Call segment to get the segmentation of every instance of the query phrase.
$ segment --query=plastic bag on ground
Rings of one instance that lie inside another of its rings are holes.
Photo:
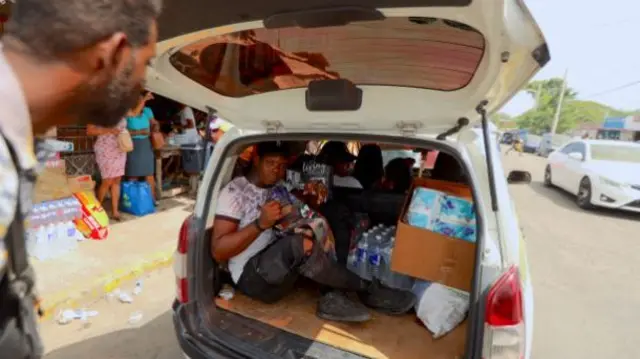
[[[414,293],[418,298],[415,309],[418,317],[436,339],[448,333],[460,325],[465,318],[469,307],[469,301],[470,297],[468,293],[436,283],[421,282],[414,287]]]
[[[121,186],[121,194],[120,207],[122,211],[137,216],[143,216],[156,212],[155,207],[149,183],[136,181],[124,181]]]

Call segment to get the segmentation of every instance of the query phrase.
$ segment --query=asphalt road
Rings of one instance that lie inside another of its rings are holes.
[[[506,168],[529,170],[534,177],[531,185],[513,185],[511,189],[526,236],[535,294],[535,325],[533,359],[563,359],[567,358],[594,359],[610,358],[623,359],[639,358],[640,350],[636,344],[640,336],[640,216],[611,211],[586,212],[576,207],[572,197],[558,190],[544,188],[541,183],[545,159],[527,155],[521,156],[513,155],[505,158]],[[86,304],[90,309],[99,311],[98,315],[85,323],[78,321],[65,325],[47,323],[42,326],[44,339],[48,349],[47,359],[101,358],[134,359],[142,358],[171,359],[182,358],[174,337],[169,306],[175,293],[173,275],[170,269],[164,269],[145,278],[143,292],[130,304],[104,300]],[[143,316],[140,322],[129,324],[129,317],[138,310]],[[134,286],[131,282],[122,289],[129,290]]]

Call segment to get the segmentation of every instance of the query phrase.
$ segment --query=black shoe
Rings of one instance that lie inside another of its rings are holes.
[[[317,308],[317,316],[322,319],[334,321],[357,323],[365,322],[371,319],[369,312],[362,305],[347,298],[343,293],[336,291],[332,291],[322,296],[319,300]]]
[[[368,290],[363,292],[359,292],[358,294],[363,303],[367,306],[381,312],[391,315],[402,315],[408,312],[415,305],[416,299],[413,293],[407,291],[392,289],[384,286],[375,279]]]

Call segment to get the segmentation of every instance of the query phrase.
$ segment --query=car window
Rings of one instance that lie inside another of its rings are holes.
[[[576,152],[578,143],[569,143],[571,144],[567,144],[560,152],[565,153],[563,154],[568,154],[572,152]]]
[[[638,146],[609,145],[600,144],[591,144],[591,156],[592,160],[598,160],[620,162],[625,162],[640,163],[640,147]]]
[[[579,142],[575,144],[575,149],[571,152],[578,152],[582,154],[583,158],[586,158],[586,145],[583,143]]]
[[[383,150],[382,153],[383,161],[383,165],[385,166],[394,159],[399,158],[413,158],[415,161],[414,168],[419,168],[421,161],[421,155],[419,152],[415,152],[411,150]]]
[[[482,34],[469,26],[447,19],[406,17],[390,17],[383,20],[356,22],[341,26],[310,28],[289,27],[269,29],[261,28],[205,38],[184,47],[172,55],[170,61],[175,68],[189,78],[218,93],[232,97],[242,97],[268,92],[305,87],[311,80],[332,79],[346,79],[357,85],[376,85],[399,86],[449,91],[457,90],[466,86],[473,78],[484,54],[485,40]],[[235,58],[233,66],[227,66],[226,59]]]

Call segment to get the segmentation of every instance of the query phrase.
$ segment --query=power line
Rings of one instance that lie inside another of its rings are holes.
[[[640,80],[636,80],[636,81],[631,82],[611,89],[592,94],[587,96],[581,97],[583,99],[587,99],[600,96],[611,93],[630,87],[640,84]]]

